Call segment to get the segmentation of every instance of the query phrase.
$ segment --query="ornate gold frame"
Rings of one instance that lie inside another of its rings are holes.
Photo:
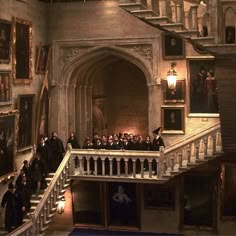
[[[13,25],[12,30],[13,28],[13,34],[12,32],[13,37],[12,56],[12,68],[13,80],[14,84],[23,84],[23,85],[27,84],[31,84],[33,76],[32,78],[32,22],[30,21],[14,17],[12,19]],[[17,29],[17,23],[28,26],[28,33],[29,39],[28,48],[24,48],[24,50],[28,51],[28,57],[27,59],[29,63],[28,73],[26,74],[28,74],[27,78],[17,77],[16,64],[17,66],[17,54],[16,56],[17,50],[17,37],[16,33]]]
[[[9,141],[12,137],[13,139],[12,163],[13,166],[12,171],[1,176],[0,177],[0,181],[7,180],[8,180],[13,176],[14,176],[17,170],[16,167],[16,162],[15,160],[17,151],[18,133],[19,128],[18,124],[19,118],[19,114],[18,110],[11,110],[13,111],[1,112],[0,115],[0,123],[4,125],[4,128],[8,128],[6,126],[7,121],[3,121],[2,118],[5,117],[10,116],[14,116],[14,127],[12,127],[13,137],[11,136],[9,137]]]

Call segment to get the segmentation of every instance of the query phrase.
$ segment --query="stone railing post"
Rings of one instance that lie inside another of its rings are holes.
[[[152,159],[148,159],[149,175],[149,178],[152,178]]]
[[[97,161],[98,157],[96,156],[94,156],[94,175],[97,176],[98,174],[98,162]]]
[[[204,160],[205,156],[204,144],[204,140],[202,138],[199,143],[199,148],[198,157],[200,160]]]
[[[126,156],[124,162],[125,160],[125,177],[128,177],[128,160]]]
[[[112,176],[113,172],[113,162],[112,164],[113,158],[111,157],[109,157],[109,175]]]
[[[165,0],[159,0],[160,8],[159,6],[160,12],[160,16],[165,17],[167,16],[167,1]]]
[[[195,163],[196,161],[196,152],[195,143],[192,143],[190,149],[190,163]]]
[[[144,159],[142,158],[140,159],[141,167],[141,178],[144,178]]]
[[[218,131],[217,130],[216,137],[216,152],[222,152],[222,142],[221,133]]]
[[[193,30],[197,30],[198,28],[197,12],[198,5],[193,5],[195,6],[191,6],[191,12],[190,10],[191,14],[191,29]]]
[[[101,158],[102,162],[102,176],[105,176],[105,157],[103,157]]]
[[[120,171],[120,159],[117,159],[117,175],[119,178],[121,174]]]
[[[157,175],[158,173],[158,178],[161,178],[163,176],[164,172],[164,158],[165,160],[164,153],[164,148],[165,147],[161,146],[159,151],[160,155],[158,162],[158,168]]]
[[[207,141],[207,155],[212,156],[213,154],[213,139],[211,135],[209,135]]]
[[[133,177],[136,178],[136,159],[132,159],[133,171]]]

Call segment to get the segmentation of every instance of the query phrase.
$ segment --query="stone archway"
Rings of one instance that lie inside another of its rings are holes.
[[[58,130],[60,137],[65,141],[67,138],[68,134],[71,130],[75,130],[79,135],[80,140],[83,140],[86,135],[91,134],[92,130],[92,85],[96,74],[101,69],[101,65],[105,66],[112,62],[121,59],[133,64],[143,72],[149,91],[151,87],[151,93],[154,92],[153,86],[155,86],[154,78],[157,76],[153,75],[152,44],[151,44],[137,50],[135,47],[136,51],[116,46],[100,46],[88,48],[84,48],[76,50],[71,59],[65,58],[63,59],[59,57],[63,53],[59,50],[64,50],[62,46],[57,44],[54,62],[58,62],[53,69],[53,80],[51,80],[51,86],[53,86],[51,91],[52,105],[54,108],[51,112],[51,117],[55,116],[55,112],[61,115],[55,118],[58,120],[52,119],[53,121],[51,126],[54,130]],[[150,94],[148,90],[148,106],[154,107],[154,102],[150,102]],[[143,51],[148,51],[147,49],[150,45],[151,53],[143,54]],[[148,117],[148,127],[150,118]],[[66,104],[62,106],[58,104]],[[147,112],[147,116],[149,116],[149,112]]]

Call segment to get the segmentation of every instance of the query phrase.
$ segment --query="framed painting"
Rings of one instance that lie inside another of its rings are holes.
[[[11,89],[11,72],[9,71],[0,71],[0,105],[6,105],[11,104],[12,98]]]
[[[177,80],[176,83],[176,88],[174,89],[169,89],[168,87],[167,80],[162,80],[163,88],[164,102],[167,103],[184,103],[185,101],[185,80]]]
[[[184,113],[184,106],[173,106],[175,107],[167,106],[162,106],[161,119],[162,121],[163,133],[183,134],[184,134],[185,130]]]
[[[214,59],[191,59],[188,61],[188,65],[189,73],[188,73],[190,84],[190,113],[219,113],[218,105],[218,101],[217,78],[214,77],[215,63]]]
[[[163,58],[166,59],[181,59],[185,57],[185,49],[184,40],[180,38],[178,38],[171,34],[165,33],[163,33],[162,40],[163,47],[162,45],[163,53]]]
[[[32,146],[33,136],[33,127],[34,113],[35,115],[34,109],[35,111],[34,104],[34,99],[35,95],[34,94],[30,94],[28,95],[19,95],[18,101],[19,117],[19,129],[18,146],[18,150],[27,148]]]
[[[236,40],[235,42],[235,31],[236,33],[235,28],[235,26],[228,26],[226,27],[225,28],[225,40],[226,44],[235,44]]]
[[[38,47],[37,50],[36,66],[35,70],[36,74],[45,74],[48,68],[48,64],[50,52],[50,45],[42,45]]]
[[[13,17],[13,71],[13,82],[16,84],[30,84],[32,81],[32,24],[30,21],[17,18]]]
[[[43,84],[40,95],[39,104],[39,105],[37,109],[37,118],[36,127],[35,140],[36,140],[38,144],[40,140],[40,136],[44,135],[48,136],[49,128],[49,97],[48,82],[47,77],[46,77]]]
[[[9,111],[11,112],[0,113],[0,178],[4,178],[13,175],[15,170],[15,165],[16,147],[17,143],[18,123],[18,111]]]
[[[107,184],[108,209],[108,223],[110,227],[138,227],[138,213],[137,208],[138,210],[137,203],[137,185],[133,183],[125,183],[113,182]]]
[[[154,184],[145,184],[144,186],[143,184],[144,203],[144,207],[147,208],[155,208],[168,209],[172,210],[175,209],[175,187],[169,184],[162,185]]]
[[[0,63],[3,64],[8,64],[10,61],[11,43],[12,22],[11,24],[11,22],[3,20],[0,19]]]

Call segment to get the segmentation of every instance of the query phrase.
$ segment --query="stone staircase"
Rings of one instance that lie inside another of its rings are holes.
[[[94,181],[118,181],[123,182],[164,183],[175,177],[193,169],[215,160],[223,155],[222,149],[220,125],[216,125],[207,129],[200,133],[194,133],[190,136],[185,138],[185,140],[180,140],[173,145],[168,147],[164,150],[163,147],[160,152],[130,151],[93,150],[73,149],[68,145],[68,150],[59,167],[55,173],[50,173],[47,179],[48,186],[46,190],[42,190],[38,195],[33,195],[31,201],[32,206],[22,225],[8,235],[10,236],[27,235],[45,235],[52,218],[56,214],[58,202],[64,197],[65,190],[70,186],[70,179],[76,179]],[[155,160],[157,175],[153,175],[152,165]],[[116,160],[117,171],[114,175],[113,168],[113,160]],[[136,162],[141,166],[139,174],[136,170]],[[100,159],[102,173],[99,173],[98,165]],[[144,164],[146,160],[148,165],[147,171],[144,171]],[[76,169],[75,160],[77,157],[79,160],[79,165]],[[122,160],[124,161],[124,173],[121,172]],[[93,160],[94,165],[94,169],[90,168],[90,161]],[[131,168],[129,171],[129,163],[132,163]],[[85,163],[88,163],[85,169]]]
[[[222,9],[224,3],[220,3],[213,0],[209,0],[206,5],[203,1],[191,0],[175,1],[163,0],[120,0],[119,6],[123,9],[144,22],[160,30],[188,41],[196,48],[200,50],[212,53],[223,54],[225,53],[230,54],[236,54],[236,44],[226,44],[223,36],[219,39],[218,25],[222,18],[218,16],[223,16],[224,12],[218,13],[219,9]],[[203,33],[203,29],[207,29],[207,33]]]

